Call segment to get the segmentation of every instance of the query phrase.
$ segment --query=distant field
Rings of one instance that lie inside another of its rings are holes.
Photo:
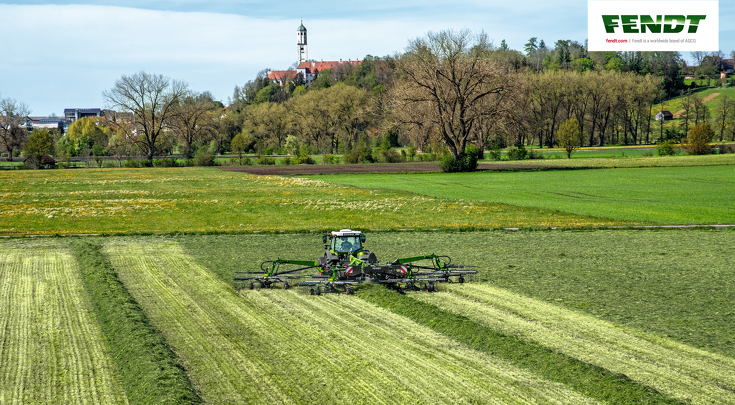
[[[463,174],[391,174],[333,175],[309,178],[370,189],[399,190],[410,191],[435,198],[459,198],[467,201],[506,204],[541,209],[549,209],[581,215],[601,217],[614,221],[628,221],[661,224],[735,224],[735,166],[713,166],[708,167],[596,170],[579,170],[503,173],[483,172]]]
[[[67,247],[55,241],[15,241],[0,244],[0,404],[128,404],[127,398],[114,366],[105,340],[92,310],[90,301],[84,289],[78,267]]]
[[[440,199],[398,190],[392,191],[368,190],[330,184],[319,180],[225,172],[215,168],[182,168],[154,169],[108,169],[0,172],[0,234],[140,233],[275,232],[299,232],[341,228],[346,226],[374,229],[461,229],[472,228],[592,226],[622,225],[624,221],[612,221],[494,203],[460,201],[451,196]]]

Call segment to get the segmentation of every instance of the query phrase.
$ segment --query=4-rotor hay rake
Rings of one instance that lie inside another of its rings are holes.
[[[313,295],[319,295],[323,293],[339,293],[354,294],[354,286],[367,282],[379,283],[396,290],[435,291],[435,284],[443,282],[465,282],[465,276],[477,273],[473,266],[452,264],[450,257],[432,254],[396,259],[383,265],[379,264],[375,254],[362,247],[367,237],[361,232],[345,229],[322,236],[325,247],[325,253],[315,261],[277,259],[261,263],[261,272],[237,272],[244,275],[234,277],[234,282],[241,285],[246,284],[249,289],[257,287],[270,288],[278,282],[285,290],[291,287],[289,280],[302,280],[296,285],[309,288],[308,292]],[[317,268],[317,274],[306,274],[302,272]]]

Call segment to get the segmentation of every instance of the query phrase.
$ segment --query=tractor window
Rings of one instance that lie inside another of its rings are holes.
[[[333,250],[343,252],[352,251],[356,251],[361,249],[361,244],[359,236],[338,236],[334,238]]]

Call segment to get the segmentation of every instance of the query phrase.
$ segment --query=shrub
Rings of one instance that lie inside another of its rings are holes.
[[[477,146],[470,144],[465,147],[465,154],[470,155],[474,155],[478,161],[484,159],[484,155]]]
[[[126,168],[136,168],[141,167],[141,162],[140,160],[128,159],[123,162],[122,166]]]
[[[155,160],[153,161],[154,167],[177,167],[179,166],[176,160],[172,158],[166,158],[168,159]]]
[[[663,142],[656,143],[657,154],[660,156],[671,156],[676,154],[675,146],[675,142],[672,138],[668,140]]]
[[[195,154],[194,161],[194,166],[213,166],[215,165],[213,153],[207,148],[203,147]]]
[[[528,151],[528,154],[527,159],[544,159],[544,156],[542,152],[531,149],[531,150]]]
[[[384,161],[387,163],[397,163],[401,162],[405,160],[403,156],[397,153],[395,149],[389,148],[391,149],[381,149],[381,151],[380,151]]]
[[[509,160],[522,160],[526,158],[527,156],[527,150],[526,150],[524,145],[520,145],[517,147],[512,147],[508,149],[508,156]]]
[[[471,172],[477,169],[477,154],[460,154],[456,159],[450,154],[445,154],[440,163],[440,167],[442,171],[447,173],[460,172]]]
[[[687,140],[686,148],[689,155],[702,155],[710,153],[711,149],[709,145],[715,134],[708,123],[705,123],[694,127],[690,130]]]
[[[259,156],[256,162],[259,165],[275,165],[276,163],[275,158],[270,157],[266,156],[262,155],[264,156]]]
[[[327,154],[323,156],[323,164],[334,164],[335,162],[335,155],[333,154]]]
[[[409,149],[408,158],[409,156],[410,161],[414,161],[417,153],[416,148],[415,146],[411,146]]]
[[[242,163],[240,164],[247,166],[251,166],[253,165],[253,161],[250,157],[246,157],[242,159]]]
[[[490,157],[494,160],[498,161],[501,160],[501,153],[502,147],[500,143],[496,141],[492,143],[492,146],[490,152]]]
[[[354,164],[359,163],[371,163],[375,162],[370,145],[366,142],[360,142],[356,144],[344,154],[344,159],[346,163],[350,163]]]
[[[285,165],[288,166],[293,164],[291,157],[284,157],[281,162]]]
[[[645,152],[641,155],[645,157],[649,157],[653,156],[653,152],[649,150]]]
[[[307,164],[312,165],[316,164],[316,161],[314,159],[307,155],[303,156],[300,156],[296,158],[297,165],[298,164]]]

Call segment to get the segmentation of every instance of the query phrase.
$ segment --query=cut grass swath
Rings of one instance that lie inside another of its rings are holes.
[[[248,291],[241,295],[183,251],[177,244],[110,244],[104,249],[125,285],[181,357],[206,402],[213,403],[532,403],[594,403],[560,384],[549,382],[489,355],[469,349],[463,344],[369,303],[347,296],[308,297],[291,291]]]
[[[735,404],[735,360],[639,331],[618,326],[608,322],[487,285],[447,285],[448,293],[432,294],[413,294],[413,298],[445,309],[508,334],[537,342],[567,355],[623,375],[657,390],[673,398],[697,404]]]
[[[184,371],[160,334],[150,323],[141,309],[126,290],[115,274],[109,262],[100,251],[101,245],[85,240],[72,244],[72,250],[80,266],[82,279],[89,294],[101,328],[109,344],[113,360],[118,369],[129,400],[131,404],[174,404],[181,405],[201,403]]]
[[[74,403],[95,404],[127,404],[127,398],[113,366],[107,346],[91,308],[89,298],[84,289],[77,265],[69,251],[58,243],[17,241],[0,245],[0,404],[70,404]]]

